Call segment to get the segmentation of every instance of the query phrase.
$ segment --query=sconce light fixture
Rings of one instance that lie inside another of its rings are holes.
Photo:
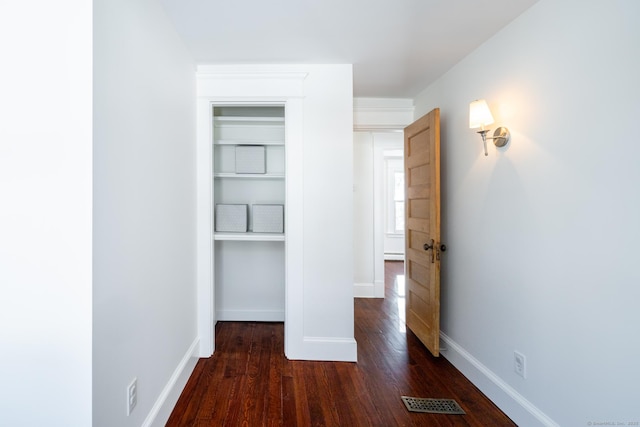
[[[505,127],[498,127],[494,132],[492,137],[488,137],[486,136],[489,130],[484,127],[494,123],[493,117],[485,100],[481,99],[470,103],[469,116],[469,126],[471,129],[480,128],[481,130],[476,132],[481,135],[484,147],[484,153],[486,157],[488,155],[486,141],[488,139],[492,139],[497,147],[504,147],[510,140],[510,131]]]

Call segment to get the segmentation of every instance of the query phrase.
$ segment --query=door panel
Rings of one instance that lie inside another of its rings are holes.
[[[408,327],[425,345],[434,356],[439,356],[440,308],[440,258],[439,248],[441,243],[440,228],[440,147],[439,109],[435,109],[412,124],[405,128],[405,210],[406,260],[405,265],[406,287],[406,322]]]
[[[410,169],[410,179],[413,183],[413,185],[425,185],[429,184],[429,170],[428,165],[421,165],[423,166],[415,167]]]
[[[408,194],[406,195],[408,196],[410,201],[417,199],[428,199],[430,198],[430,188],[426,185],[422,185],[422,186],[410,188],[407,189]],[[428,200],[426,201],[428,204]]]
[[[408,206],[408,208],[410,211],[409,215],[411,218],[424,219],[429,219],[429,205],[427,199],[413,199]]]
[[[409,267],[410,267],[412,276],[414,281],[424,285],[428,283],[429,273],[429,269],[415,262],[411,262]]]
[[[414,134],[409,142],[409,149],[412,153],[417,154],[423,154],[427,155],[430,150],[429,143],[430,135],[427,128],[423,130],[419,130]],[[415,161],[423,163],[416,158]],[[427,159],[428,164],[429,159]]]

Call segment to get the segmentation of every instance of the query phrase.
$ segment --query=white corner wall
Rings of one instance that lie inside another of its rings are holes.
[[[304,288],[303,292],[304,310],[303,319],[290,319],[294,322],[302,320],[304,343],[298,350],[299,356],[290,355],[291,358],[356,361],[357,351],[354,334],[353,279],[353,89],[352,65],[338,65],[318,65],[309,73],[304,83],[303,174],[303,266]]]
[[[200,354],[205,357],[211,354],[213,343],[209,341],[214,322],[212,310],[214,300],[211,271],[211,193],[210,188],[211,102],[278,103],[285,105],[287,125],[286,146],[286,210],[285,214],[286,248],[285,355],[291,359],[356,361],[357,347],[354,337],[353,296],[353,143],[352,66],[347,64],[265,65],[229,65],[202,65],[198,67],[198,148],[199,152],[198,183],[198,249],[199,327],[202,343]]]
[[[196,322],[195,190],[196,186],[195,145],[195,66],[156,0],[100,0],[94,2],[94,234],[93,257],[94,264],[93,369],[93,426],[118,426],[163,425],[195,364],[198,345]],[[138,383],[138,403],[131,415],[126,416],[126,388],[135,377]]]
[[[3,54],[0,86],[0,424],[4,426],[52,426],[84,427],[91,424],[91,269],[91,234],[92,172],[91,121],[92,107],[91,84],[92,54],[91,37],[92,3],[80,0],[0,2],[0,50]]]
[[[541,0],[416,97],[416,118],[439,106],[442,114],[442,169],[443,237],[448,247],[442,270],[442,329],[446,356],[519,425],[580,426],[639,422],[640,344],[636,334],[640,319],[640,275],[637,268],[640,208],[637,125],[640,114],[640,25],[640,2],[630,1]],[[486,98],[498,124],[509,127],[513,141],[502,150],[489,143],[489,157],[484,157],[479,136],[468,128],[468,103],[476,98]],[[527,379],[515,375],[513,367],[514,349],[526,355]]]

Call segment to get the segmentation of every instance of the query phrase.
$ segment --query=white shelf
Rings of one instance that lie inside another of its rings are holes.
[[[282,174],[267,173],[263,174],[248,174],[226,173],[215,173],[213,177],[219,179],[223,178],[230,179],[284,179],[286,175]]]
[[[244,233],[235,233],[216,232],[214,235],[214,240],[217,241],[284,241],[286,236],[282,233],[254,233],[250,232]]]
[[[218,140],[214,142],[214,145],[254,145],[277,146],[283,146],[285,145],[284,141],[270,141],[248,140]]]
[[[253,123],[261,122],[265,122],[280,123],[284,124],[284,117],[261,117],[239,116],[215,116],[213,121],[222,123],[225,122],[229,123],[236,122],[255,122]]]

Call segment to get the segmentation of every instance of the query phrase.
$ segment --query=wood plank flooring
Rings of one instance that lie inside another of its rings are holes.
[[[410,331],[405,332],[401,318],[404,303],[398,293],[396,277],[403,274],[403,262],[387,262],[385,266],[386,299],[355,299],[355,335],[358,345],[358,363],[299,361],[289,361],[284,356],[283,323],[219,322],[216,326],[216,351],[213,357],[199,361],[166,426],[296,426],[340,426],[344,427],[361,426],[512,426],[516,425],[445,359],[433,357]],[[401,400],[402,395],[421,397],[456,399],[467,415],[446,415],[408,412]]]

